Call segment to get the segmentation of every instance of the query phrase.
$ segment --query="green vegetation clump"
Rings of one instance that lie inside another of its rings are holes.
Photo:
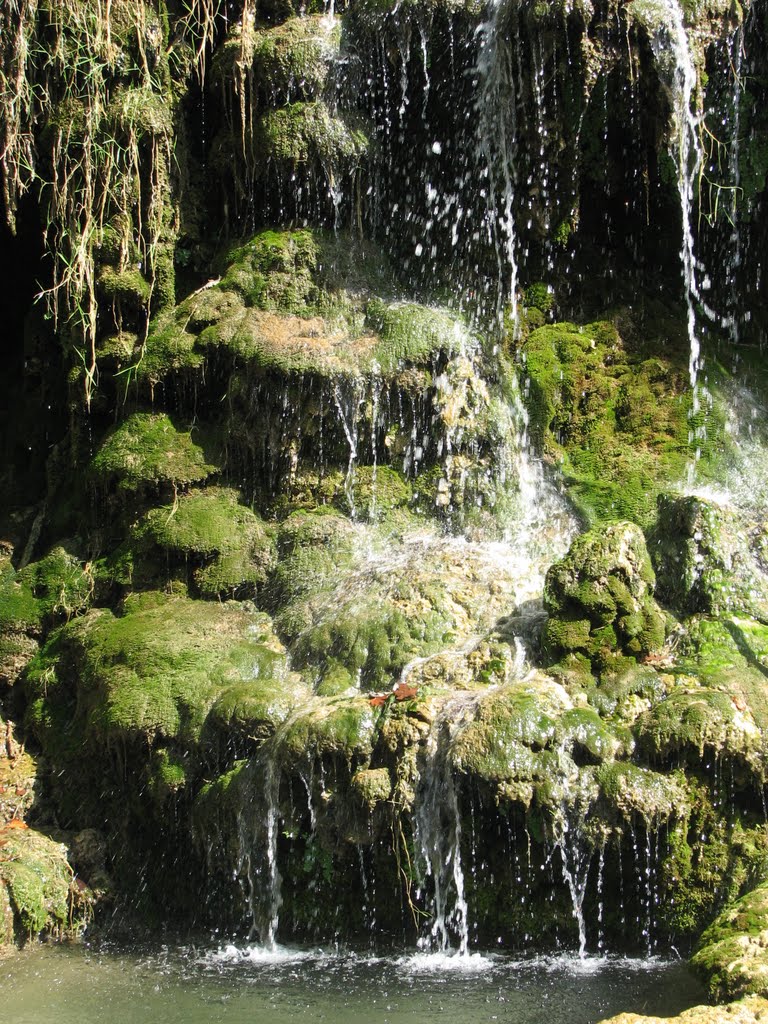
[[[728,908],[703,932],[690,965],[706,984],[711,998],[718,1002],[730,1001],[752,994],[768,997],[768,949],[765,942],[768,931],[768,883],[763,882]]]
[[[693,457],[688,435],[706,420],[707,429],[697,470],[703,478],[715,473],[723,450],[725,411],[717,404],[693,415],[686,362],[660,346],[630,348],[612,323],[600,322],[581,327],[566,322],[541,326],[528,336],[521,349],[525,377],[523,395],[530,417],[530,435],[535,447],[559,465],[569,494],[590,525],[625,518],[647,528],[655,519],[657,494],[684,478]],[[713,362],[710,385],[714,390],[721,372]]]
[[[733,759],[741,758],[754,765],[759,775],[763,751],[762,735],[749,714],[744,714],[737,697],[731,692],[701,686],[691,679],[687,685],[682,681],[666,697],[640,718],[637,724],[638,745],[647,755],[659,762],[668,763],[680,760],[681,755],[686,754],[700,760],[706,748],[712,749],[716,754]]]
[[[262,89],[273,98],[280,100],[309,99],[320,95],[329,75],[332,63],[337,58],[341,34],[341,23],[337,19],[332,26],[326,16],[312,15],[306,17],[293,17],[281,24],[253,32],[251,58],[253,69]]]
[[[735,511],[695,496],[660,495],[658,501],[658,523],[649,538],[649,549],[656,571],[659,598],[681,614],[744,615],[756,619],[768,620],[768,576],[761,563],[761,556],[766,546],[765,528],[749,522]]]
[[[217,466],[207,460],[204,450],[192,437],[193,430],[178,430],[168,415],[163,413],[134,413],[105,437],[91,463],[91,470],[96,480],[106,486],[116,481],[118,487],[125,490],[135,490],[141,487],[169,484],[182,487],[205,479],[217,471]]]
[[[89,918],[89,906],[87,894],[80,891],[67,860],[66,847],[26,827],[0,827],[0,946],[41,936],[57,938],[76,934],[83,929]],[[4,905],[11,914],[3,913]]]
[[[553,660],[575,653],[586,655],[597,667],[608,668],[615,653],[636,658],[661,648],[665,638],[665,620],[653,597],[655,579],[642,532],[634,524],[625,522],[613,524],[577,537],[565,558],[548,569],[545,583],[544,602],[549,615],[543,638],[544,649]]]
[[[150,592],[128,596],[120,616],[106,609],[94,609],[55,632],[27,672],[27,688],[31,701],[29,721],[46,749],[67,739],[56,734],[75,725],[89,744],[102,749],[117,741],[141,740],[150,747],[159,744],[165,746],[174,741],[189,748],[199,743],[211,708],[233,686],[242,702],[249,685],[257,702],[270,707],[276,680],[285,677],[285,659],[264,615],[256,615],[247,604],[202,602]],[[277,707],[273,724],[284,716],[284,711]],[[270,698],[263,699],[264,686]]]
[[[391,302],[395,282],[388,264],[372,245],[347,237],[305,230],[265,231],[225,254],[220,280],[190,296],[173,311],[163,315],[154,323],[136,372],[140,379],[158,380],[171,371],[196,369],[203,359],[227,355],[262,372],[274,369],[282,375],[311,371],[323,376],[380,374],[385,380],[409,365],[431,365],[440,353],[455,353],[473,342],[461,321],[447,312],[412,303]],[[416,378],[416,384],[421,391],[429,381]]]
[[[330,166],[337,166],[343,162],[359,162],[368,149],[369,141],[366,133],[359,123],[332,114],[324,102],[316,100],[308,102],[299,102],[264,112],[257,123],[254,135],[254,145],[262,160],[292,164],[305,163],[315,160]]]
[[[274,555],[272,539],[259,517],[240,503],[238,493],[231,489],[211,487],[203,490],[193,490],[179,497],[173,505],[151,509],[134,530],[134,536],[144,547],[143,558],[153,566],[158,562],[158,549],[176,562],[191,570],[195,588],[203,598],[254,596],[267,579],[273,567]]]

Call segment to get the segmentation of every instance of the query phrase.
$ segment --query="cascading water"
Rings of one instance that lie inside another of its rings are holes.
[[[461,847],[462,835],[459,802],[456,785],[455,770],[451,762],[451,738],[461,727],[463,717],[471,712],[478,696],[469,694],[449,700],[436,716],[426,743],[417,791],[414,812],[415,842],[421,858],[425,880],[432,884],[432,920],[425,946],[443,953],[451,947],[451,939],[455,935],[460,955],[467,955],[469,947],[469,925]]]
[[[694,398],[694,413],[699,409],[698,380],[701,363],[701,348],[696,306],[702,302],[694,237],[694,212],[696,208],[696,189],[703,160],[703,155],[699,133],[699,118],[692,108],[696,96],[697,76],[681,8],[677,0],[661,0],[658,4],[658,19],[651,37],[652,45],[659,68],[670,90],[673,110],[674,136],[670,147],[676,169],[682,226],[682,242],[680,251],[687,313],[687,327],[690,350],[689,359],[689,375]]]

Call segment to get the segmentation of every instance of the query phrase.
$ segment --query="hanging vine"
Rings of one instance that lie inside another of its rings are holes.
[[[50,256],[50,277],[40,297],[83,379],[85,402],[89,408],[98,380],[98,332],[131,330],[139,350],[144,345],[150,314],[173,300],[173,249],[177,228],[172,189],[175,94],[173,77],[186,76],[194,66],[202,77],[206,58],[225,7],[223,0],[188,0],[175,24],[169,25],[165,4],[122,0],[7,0],[0,10],[0,168],[6,220],[13,232],[21,197],[35,188],[42,213],[46,248]]]

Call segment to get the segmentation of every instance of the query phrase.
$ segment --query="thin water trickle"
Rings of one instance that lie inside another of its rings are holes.
[[[420,853],[426,882],[431,884],[431,921],[429,932],[420,942],[420,947],[432,952],[445,953],[452,949],[454,941],[460,957],[469,954],[469,925],[462,854],[462,829],[456,778],[451,759],[451,741],[470,717],[480,697],[478,693],[461,693],[446,702],[435,717],[427,741],[420,769],[414,812],[415,842]]]
[[[697,274],[697,262],[694,234],[695,191],[703,161],[703,155],[699,130],[699,117],[692,108],[696,96],[697,78],[696,71],[681,8],[677,0],[659,0],[660,20],[650,40],[662,75],[670,91],[673,108],[674,137],[671,146],[671,153],[676,167],[682,226],[682,240],[680,254],[684,281],[689,345],[689,374],[693,395],[693,410],[696,414],[699,409],[698,379],[701,366],[701,348],[696,308],[702,299]]]

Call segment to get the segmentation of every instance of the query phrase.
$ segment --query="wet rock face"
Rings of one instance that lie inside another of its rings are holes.
[[[681,614],[702,612],[714,615],[742,614],[765,622],[768,617],[768,540],[763,526],[749,521],[733,509],[693,496],[684,497],[663,495],[659,499],[657,525],[649,539],[649,549],[656,572],[658,597]]]
[[[597,665],[616,654],[640,657],[660,648],[664,641],[664,618],[653,597],[655,578],[642,533],[634,524],[624,522],[587,533],[577,538],[565,559],[551,567],[547,574],[544,599],[549,618],[544,630],[543,645],[553,660],[569,654],[583,654]]]

